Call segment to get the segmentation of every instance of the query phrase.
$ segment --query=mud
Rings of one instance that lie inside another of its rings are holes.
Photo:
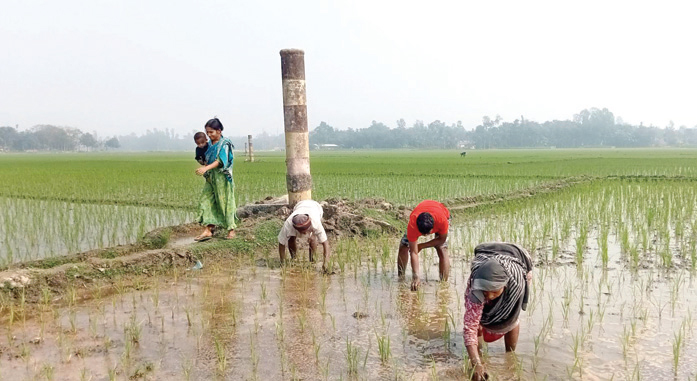
[[[417,292],[409,291],[410,278],[398,279],[395,264],[400,225],[410,210],[377,200],[330,200],[323,206],[332,238],[334,276],[323,275],[316,264],[307,263],[303,247],[299,260],[289,267],[278,267],[274,245],[274,226],[290,211],[283,208],[245,220],[237,240],[190,244],[197,227],[171,232],[166,246],[150,250],[126,249],[116,258],[93,255],[43,271],[54,276],[32,278],[35,267],[11,270],[32,280],[32,284],[0,292],[3,333],[0,337],[0,378],[25,379],[45,378],[126,379],[465,379],[467,363],[462,338],[463,299],[473,244],[481,237],[474,227],[487,225],[487,217],[453,227],[450,244],[451,276],[448,282],[438,282],[438,256],[430,249],[421,254],[423,287]],[[693,316],[697,303],[695,274],[679,268],[663,269],[652,263],[634,269],[624,260],[617,237],[609,239],[609,265],[601,266],[590,258],[598,258],[597,237],[589,236],[584,263],[574,263],[574,242],[559,243],[559,255],[553,255],[552,241],[531,249],[536,265],[529,309],[521,314],[521,334],[515,354],[505,352],[501,341],[486,346],[484,360],[494,379],[691,379],[697,376],[697,352]],[[202,270],[189,270],[195,258],[204,262]],[[470,200],[460,205],[482,205]],[[157,233],[149,242],[161,242]]]
[[[14,264],[0,272],[0,290],[6,293],[7,297],[22,298],[30,303],[36,303],[49,292],[52,299],[62,299],[68,285],[86,289],[113,283],[114,278],[125,276],[153,276],[175,268],[182,270],[193,266],[196,258],[191,249],[197,247],[193,239],[202,228],[197,224],[186,224],[161,228],[151,231],[135,244],[92,250],[77,254]],[[375,236],[387,233],[396,233],[399,229],[391,223],[393,206],[381,200],[365,200],[358,202],[336,199],[321,202],[325,211],[323,224],[330,238],[361,236]],[[237,213],[246,217],[237,232],[241,247],[248,250],[259,245],[257,228],[271,221],[281,221],[291,212],[286,203],[288,198],[269,198],[264,201],[242,207]],[[219,256],[226,252],[236,254],[239,248],[232,245],[217,251]],[[354,213],[371,208],[375,218]],[[216,239],[220,241],[222,232],[216,232]]]
[[[336,248],[338,257],[358,249],[365,257],[363,265],[353,262],[344,273],[324,277],[316,267],[301,261],[288,268],[259,267],[253,258],[205,259],[205,269],[149,278],[141,290],[120,289],[89,300],[76,300],[63,307],[41,303],[39,314],[4,324],[4,335],[0,336],[0,375],[12,375],[13,379],[33,379],[51,374],[55,379],[73,379],[84,373],[88,379],[192,379],[461,379],[465,376],[462,328],[464,282],[469,274],[469,260],[461,242],[453,242],[452,271],[449,283],[437,282],[437,258],[434,253],[426,253],[422,260],[425,283],[419,292],[409,291],[409,278],[400,281],[393,266],[396,247],[385,257],[387,261],[369,259],[385,245],[396,246],[396,240],[367,240]],[[528,310],[521,315],[521,333],[516,354],[505,353],[501,342],[488,344],[484,354],[489,371],[498,379],[629,379],[638,371],[644,379],[692,378],[697,374],[697,347],[691,315],[697,306],[696,285],[688,272],[632,271],[618,264],[609,268],[539,265],[534,272],[533,293]],[[675,368],[671,348],[678,332],[682,337],[680,357]],[[382,362],[377,341],[390,339],[390,354]],[[613,246],[613,264],[620,250]]]

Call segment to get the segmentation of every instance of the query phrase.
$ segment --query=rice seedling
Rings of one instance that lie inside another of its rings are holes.
[[[191,380],[191,379],[193,364],[191,360],[187,358],[183,359],[182,359],[180,363],[181,365],[183,375],[183,379],[188,381]]]
[[[108,377],[110,381],[114,381],[116,379],[117,371],[117,365],[113,366],[115,367],[108,367],[107,369]]]
[[[673,369],[676,377],[678,373],[678,368],[683,342],[683,331],[681,328],[678,332],[674,333],[674,339],[672,343],[673,363]]]
[[[434,358],[431,358],[430,375],[430,379],[434,381],[435,381],[439,380],[435,360]]]
[[[390,342],[390,338],[388,334],[380,335],[376,332],[376,336],[378,347],[378,352],[380,360],[383,365],[387,363],[391,356]]]
[[[346,352],[345,357],[346,355],[347,372],[350,377],[358,375],[358,349],[347,337],[346,342]]]
[[[259,358],[257,351],[255,342],[255,338],[251,331],[250,332],[250,356],[252,367],[252,371],[253,379],[257,379],[258,370]]]
[[[182,378],[223,377],[232,369],[241,377],[258,378],[263,372],[273,378],[408,378],[410,372],[434,378],[453,361],[461,361],[467,369],[466,356],[450,350],[461,343],[459,327],[464,310],[463,298],[473,249],[479,241],[512,240],[528,246],[536,265],[529,308],[521,317],[520,354],[531,357],[529,365],[521,361],[501,367],[501,350],[491,350],[491,371],[505,379],[524,378],[526,365],[537,378],[587,377],[584,367],[607,366],[610,358],[625,357],[625,368],[617,369],[614,378],[640,378],[633,344],[643,339],[642,346],[656,343],[655,327],[683,320],[678,367],[686,369],[686,352],[693,344],[690,320],[692,280],[678,272],[694,266],[694,222],[689,222],[697,200],[692,180],[634,179],[594,179],[545,194],[537,194],[515,201],[455,211],[451,236],[451,282],[441,286],[426,283],[421,292],[413,293],[396,280],[394,269],[397,237],[340,238],[333,242],[334,261],[346,271],[335,276],[317,277],[310,267],[285,266],[280,269],[257,267],[252,255],[232,253],[231,268],[209,266],[205,275],[175,274],[169,279],[188,295],[182,305],[169,289],[161,288],[131,293],[131,287],[151,286],[145,280],[113,280],[114,295],[100,312],[82,313],[81,287],[65,293],[66,308],[53,306],[48,289],[43,299],[47,341],[60,323],[62,334],[61,362],[76,350],[73,343],[88,335],[105,342],[104,347],[119,356],[129,351],[115,369],[121,377],[130,377],[142,358],[149,358],[156,349],[149,343],[158,342],[160,359],[172,353],[167,344],[176,341],[187,358],[197,358],[209,352],[217,359],[216,338],[219,345],[228,339],[216,330],[221,313],[225,315],[225,328],[250,333],[249,356],[227,353],[225,373],[202,370],[202,364],[182,365]],[[485,182],[467,174],[476,195],[503,188],[502,200],[510,190],[553,181],[572,170],[563,168],[544,173],[553,168],[530,157],[530,165],[516,163],[516,178],[507,170],[488,164],[491,173]],[[385,196],[408,200],[445,197],[451,190],[436,188],[462,174],[462,166],[428,177],[437,179],[427,196],[399,185],[413,176],[396,167],[390,175],[377,167],[376,175],[351,172],[353,189],[368,185],[390,184]],[[13,304],[2,299],[0,313],[10,322],[8,340],[24,334],[23,308],[17,298]],[[105,245],[131,233],[113,235],[106,221],[88,241],[88,245]],[[617,175],[650,171],[604,163],[590,172]],[[55,230],[55,246],[83,245],[72,232]],[[425,253],[423,280],[434,277],[435,253]],[[333,168],[321,163],[318,176],[338,176],[330,172],[348,168],[331,156],[326,158],[339,167]],[[305,348],[307,357],[315,357],[311,371],[297,364],[298,348]],[[354,309],[375,312],[368,320],[350,317]],[[655,354],[657,363],[671,364],[671,351]],[[512,181],[519,177],[529,184],[489,186],[502,180]],[[129,340],[128,328],[141,325],[138,341]],[[83,216],[57,216],[59,222],[90,220]],[[609,354],[586,362],[585,350]],[[133,223],[133,236],[151,221]],[[174,195],[164,197],[156,208],[179,199]],[[569,166],[583,172],[576,160],[565,160]],[[221,285],[232,291],[224,297],[217,295]],[[105,343],[120,333],[124,329],[124,340]],[[52,201],[84,204],[88,202],[37,199],[32,202]],[[402,345],[391,347],[391,337],[401,338]],[[110,206],[108,198],[117,193],[106,192],[103,206]],[[274,255],[262,248],[257,257]],[[323,317],[315,324],[313,308]],[[317,195],[330,189],[324,181]],[[50,321],[50,308],[55,309],[56,321]],[[442,357],[441,338],[449,353]],[[26,361],[33,361],[38,354],[29,352]],[[377,351],[369,349],[375,334]],[[335,363],[345,355],[347,366]],[[346,190],[360,196],[365,190]],[[594,340],[613,336],[620,340]],[[253,199],[250,192],[239,199]],[[589,254],[598,255],[591,265]],[[369,367],[379,362],[390,366]],[[64,370],[56,363],[56,374]],[[223,360],[215,360],[218,369]]]
[[[88,369],[86,368],[82,368],[80,372],[80,380],[83,381],[87,381],[91,379],[91,375],[88,379]]]
[[[217,370],[221,376],[226,373],[228,366],[228,360],[224,343],[220,339],[217,335],[214,339],[214,344],[216,356]]]

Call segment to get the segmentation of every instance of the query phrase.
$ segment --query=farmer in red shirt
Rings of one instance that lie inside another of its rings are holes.
[[[425,200],[419,204],[411,213],[408,224],[406,233],[401,240],[398,255],[398,276],[403,277],[410,256],[413,275],[411,289],[416,291],[420,285],[420,280],[418,275],[419,267],[418,253],[425,248],[434,247],[439,257],[439,273],[441,281],[448,281],[450,265],[446,242],[448,234],[450,214],[447,208],[442,204],[436,201],[430,200]],[[417,244],[418,237],[429,234],[435,234],[435,238],[425,243]]]

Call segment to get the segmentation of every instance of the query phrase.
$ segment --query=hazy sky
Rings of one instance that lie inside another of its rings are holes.
[[[394,128],[396,119],[404,118],[409,126],[418,119],[428,123],[436,119],[450,124],[461,120],[468,130],[481,122],[482,116],[499,114],[508,122],[521,116],[533,120],[569,119],[583,108],[606,107],[627,122],[666,126],[671,119],[677,125],[697,126],[697,62],[695,8],[690,1],[447,1],[244,1],[30,1],[3,0],[0,18],[0,125],[19,125],[21,130],[39,124],[70,126],[104,135],[144,132],[148,128],[172,128],[183,134],[202,127],[206,120],[217,114],[231,135],[283,132],[280,49],[297,48],[305,50],[309,129],[324,121],[338,128],[364,128],[376,119]]]

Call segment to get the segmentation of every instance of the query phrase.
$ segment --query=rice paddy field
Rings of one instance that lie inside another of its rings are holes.
[[[48,291],[29,315],[25,299],[0,290],[0,380],[56,379],[111,380],[115,379],[346,380],[431,380],[466,379],[470,373],[462,336],[465,288],[474,246],[485,241],[513,241],[529,249],[535,264],[529,309],[521,314],[521,331],[516,353],[505,353],[502,341],[487,344],[483,357],[491,380],[621,380],[664,379],[697,380],[697,341],[694,320],[697,309],[697,228],[694,213],[697,207],[697,150],[687,149],[645,150],[560,150],[470,151],[464,159],[456,152],[424,151],[312,152],[314,198],[382,198],[392,204],[412,206],[426,198],[448,201],[454,216],[450,233],[451,275],[448,282],[438,282],[438,256],[429,249],[421,254],[423,286],[416,293],[410,290],[410,276],[399,280],[395,268],[399,234],[332,239],[334,275],[324,275],[305,258],[290,266],[279,267],[273,237],[281,222],[270,220],[258,229],[257,238],[272,243],[239,253],[222,240],[194,245],[189,249],[205,263],[200,271],[174,267],[168,274],[136,279],[136,288],[116,277],[110,285],[84,289],[68,283],[64,298],[56,302]],[[20,262],[131,242],[153,228],[189,222],[194,218],[196,198],[204,180],[192,174],[197,165],[188,154],[149,154],[123,155],[0,155],[0,264],[11,269]],[[237,160],[234,170],[238,205],[285,193],[285,168],[282,153],[261,153],[254,164]],[[226,250],[226,261],[206,261],[207,250]]]

